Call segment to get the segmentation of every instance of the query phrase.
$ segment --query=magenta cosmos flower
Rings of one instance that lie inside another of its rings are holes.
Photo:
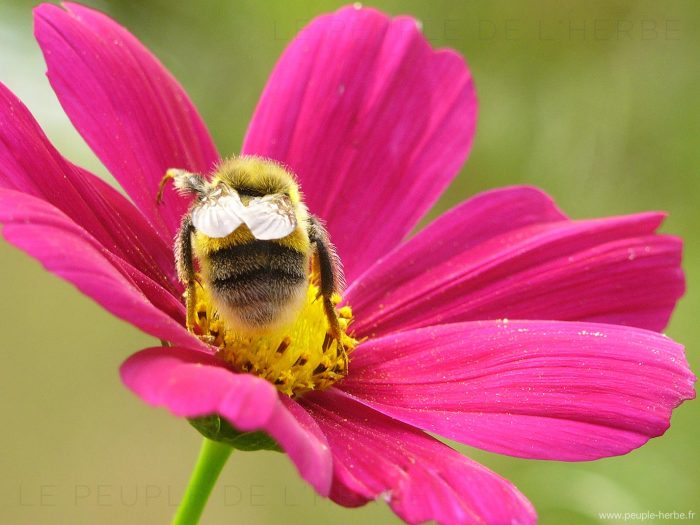
[[[289,397],[258,375],[236,372],[231,362],[185,329],[185,309],[173,262],[172,238],[189,203],[168,188],[162,207],[155,204],[158,184],[168,167],[208,174],[220,160],[206,127],[180,85],[134,37],[103,14],[68,3],[64,8],[45,4],[35,10],[36,35],[47,62],[49,81],[74,125],[128,194],[131,202],[95,176],[65,160],[48,141],[26,108],[4,86],[0,90],[0,207],[4,237],[116,315],[173,346],[149,348],[130,357],[122,368],[123,380],[142,400],[188,418],[218,414],[240,431],[262,431],[272,436],[315,490],[344,506],[357,506],[382,497],[405,522],[525,524],[537,521],[532,506],[512,484],[428,435],[428,431],[481,449],[526,458],[582,461],[627,453],[668,429],[672,409],[695,394],[682,346],[660,334],[684,290],[680,239],[656,233],[664,214],[648,213],[594,220],[569,220],[543,192],[529,187],[512,187],[483,193],[457,206],[410,239],[407,235],[447,186],[468,155],[474,132],[477,105],[472,80],[464,62],[455,52],[431,49],[412,18],[390,18],[372,9],[350,7],[314,20],[293,40],[274,69],[247,132],[242,152],[280,161],[296,173],[311,211],[325,220],[343,263],[349,283],[342,302],[353,310],[349,333],[359,343],[350,354],[349,375],[327,388]],[[308,342],[311,358],[321,351]]]

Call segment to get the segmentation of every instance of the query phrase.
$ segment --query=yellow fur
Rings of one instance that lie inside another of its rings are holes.
[[[301,197],[295,177],[278,164],[272,161],[252,156],[241,156],[224,160],[217,169],[212,185],[220,181],[225,183],[234,188],[248,187],[260,190],[264,194],[282,193],[287,191],[292,202],[295,206],[301,203]]]
[[[220,238],[211,238],[205,235],[200,232],[196,232],[194,238],[194,248],[195,254],[199,257],[203,257],[225,248],[254,241],[254,237],[246,225],[242,225],[226,237]],[[308,222],[304,220],[297,213],[298,226],[291,234],[284,238],[272,241],[300,252],[305,253],[310,250],[310,243],[307,232]]]
[[[234,188],[249,188],[257,190],[264,194],[287,193],[295,209],[298,224],[296,230],[287,237],[273,241],[302,253],[308,253],[311,247],[307,232],[308,228],[308,212],[301,199],[301,195],[295,178],[278,164],[266,159],[250,156],[242,156],[224,160],[218,168],[215,175],[210,184],[215,187],[220,181]],[[200,261],[205,260],[206,256],[224,248],[254,241],[254,237],[246,225],[242,225],[229,235],[223,238],[211,238],[199,232],[195,233],[194,250]],[[244,203],[248,198],[242,197]]]

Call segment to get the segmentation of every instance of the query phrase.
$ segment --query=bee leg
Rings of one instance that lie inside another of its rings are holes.
[[[343,286],[343,275],[339,259],[326,231],[320,219],[312,215],[310,219],[310,223],[308,232],[310,241],[314,244],[318,263],[320,286],[319,294],[323,299],[324,310],[329,323],[331,335],[342,349],[342,334],[336,309],[332,301],[333,294],[339,292]]]
[[[336,310],[335,311],[335,307],[330,299],[326,297],[323,297],[323,301],[324,311],[329,322],[330,332],[332,337],[342,346],[342,342],[341,331]]]
[[[186,329],[194,334],[196,321],[196,280],[194,266],[192,244],[192,236],[194,229],[189,214],[184,216],[177,234],[175,246],[175,258],[177,274],[181,282],[187,286],[186,291]]]
[[[189,332],[195,333],[196,315],[196,287],[194,279],[193,281],[187,283],[186,295],[185,299],[186,305],[186,327]]]

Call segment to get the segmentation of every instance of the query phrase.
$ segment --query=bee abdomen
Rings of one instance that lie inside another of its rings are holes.
[[[242,275],[262,270],[268,270],[277,271],[281,273],[306,274],[305,268],[306,262],[306,257],[304,253],[272,241],[255,240],[249,243],[229,246],[209,254],[210,264],[210,276],[212,280],[226,279],[232,276]]]
[[[307,287],[307,256],[301,252],[274,242],[257,240],[246,244],[230,246],[210,254],[210,268],[208,278],[213,292],[225,310],[234,314],[240,321],[252,326],[262,326],[273,324],[289,305],[296,302]]]
[[[224,278],[212,280],[212,287],[216,290],[217,294],[226,298],[226,302],[231,306],[247,306],[255,303],[266,302],[283,302],[294,294],[297,286],[304,285],[306,281],[306,276],[304,272],[290,272],[268,269],[253,271],[234,275]]]

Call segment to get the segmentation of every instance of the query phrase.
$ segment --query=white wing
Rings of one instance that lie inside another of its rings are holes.
[[[192,213],[192,222],[194,227],[206,235],[213,238],[221,238],[225,237],[234,231],[244,222],[243,217],[245,209],[237,193],[232,192],[213,199],[206,200],[195,208]]]
[[[243,216],[244,221],[256,238],[260,240],[271,240],[285,237],[294,231],[297,225],[294,209],[289,197],[279,194],[253,198],[244,209]]]

